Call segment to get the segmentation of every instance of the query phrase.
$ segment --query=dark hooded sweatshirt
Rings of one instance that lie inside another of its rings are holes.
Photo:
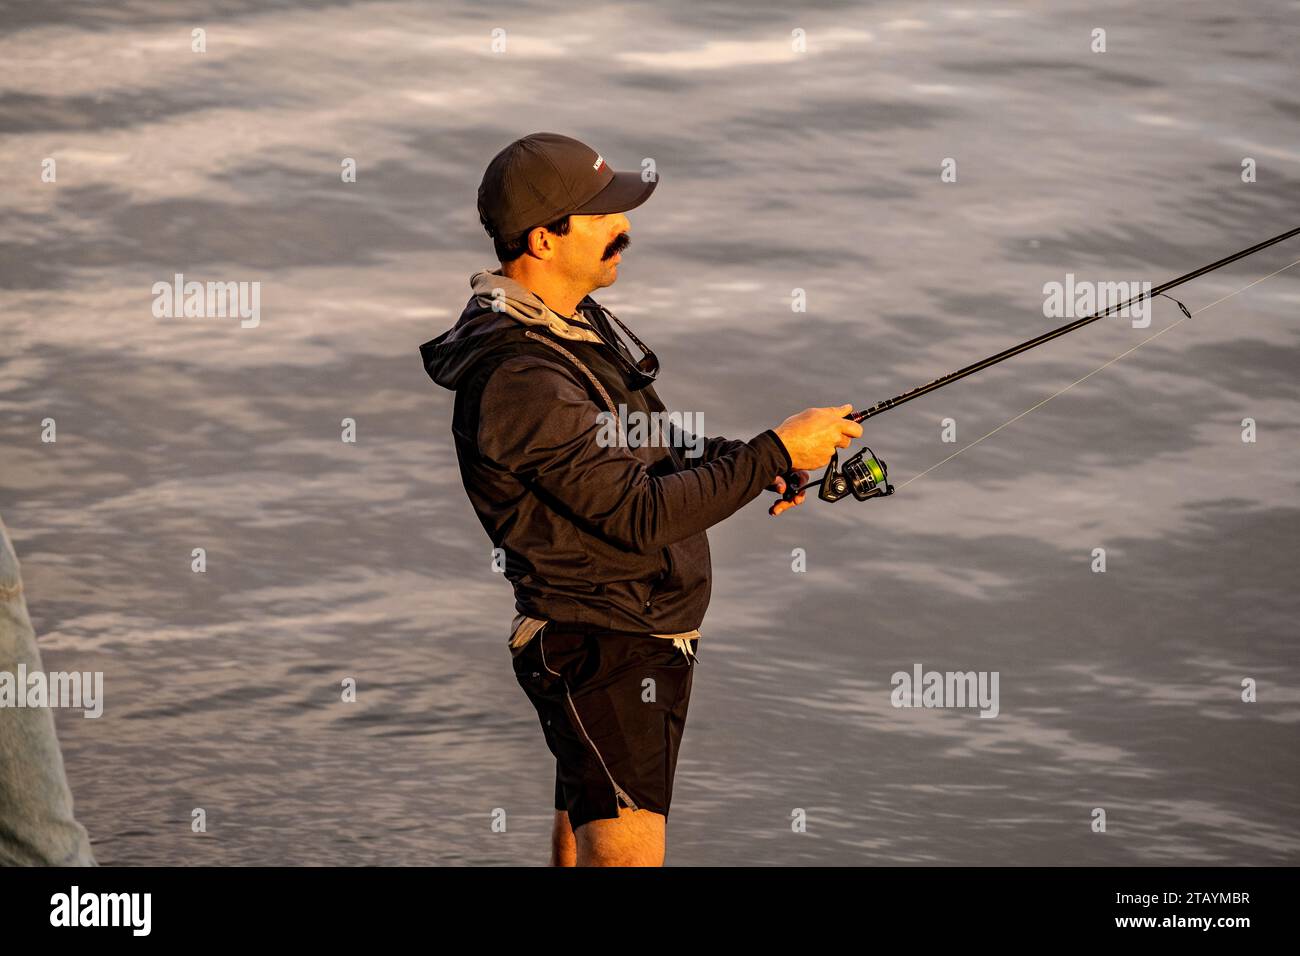
[[[747,442],[706,437],[699,457],[687,456],[698,443],[674,427],[669,445],[630,447],[598,440],[621,405],[646,415],[667,411],[652,386],[631,390],[626,372],[607,342],[633,360],[599,305],[588,296],[578,306],[579,319],[564,321],[529,290],[498,272],[482,271],[471,279],[474,293],[454,327],[420,347],[426,370],[435,383],[455,392],[452,431],[464,488],[494,547],[504,551],[504,572],[514,588],[517,610],[528,617],[618,631],[669,635],[699,628],[711,597],[711,564],[706,529],[733,514],[791,468],[791,458],[777,435],[769,429]]]

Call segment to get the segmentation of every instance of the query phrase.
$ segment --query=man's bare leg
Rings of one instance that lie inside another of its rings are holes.
[[[567,811],[555,811],[552,834],[550,867],[574,867],[576,863],[576,846],[574,834],[569,824]]]
[[[573,832],[576,839],[577,853],[576,866],[662,866],[665,858],[666,821],[664,816],[648,810],[633,810],[619,807],[619,819],[596,819],[580,826]]]

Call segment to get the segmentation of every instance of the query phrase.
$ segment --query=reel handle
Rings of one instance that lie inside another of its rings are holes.
[[[782,494],[782,500],[791,501],[813,483],[810,481],[808,485],[800,486],[798,474],[801,469],[796,469],[792,468],[788,472],[782,473],[779,477],[784,479],[786,486],[785,490]]]

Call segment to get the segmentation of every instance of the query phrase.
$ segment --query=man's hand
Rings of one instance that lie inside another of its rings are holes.
[[[817,468],[827,464],[832,454],[839,448],[849,448],[853,439],[863,434],[863,425],[844,418],[845,414],[853,409],[851,403],[837,407],[809,408],[789,418],[775,429],[790,456],[793,469]]]
[[[789,500],[783,499],[776,502],[769,510],[769,514],[775,516],[803,502],[807,492],[801,491]],[[788,487],[784,476],[777,476],[774,483],[768,486],[766,490],[772,490],[784,496]],[[801,487],[808,482],[810,476],[806,470],[796,470],[792,475],[796,482],[796,486]]]

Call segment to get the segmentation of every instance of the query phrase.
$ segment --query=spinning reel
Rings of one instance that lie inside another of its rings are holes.
[[[877,458],[869,447],[865,447],[839,466],[838,449],[833,454],[820,480],[818,495],[821,500],[834,502],[850,494],[861,501],[893,494],[895,489],[888,481],[888,471],[885,462]],[[786,495],[789,500],[817,482],[809,482],[809,484],[798,488],[791,488]]]
[[[875,456],[870,448],[865,447],[845,461],[841,469],[838,460],[838,449],[834,452],[821,479],[819,498],[828,502],[834,502],[850,493],[860,501],[891,495],[895,487],[888,482],[888,473],[886,464]]]

